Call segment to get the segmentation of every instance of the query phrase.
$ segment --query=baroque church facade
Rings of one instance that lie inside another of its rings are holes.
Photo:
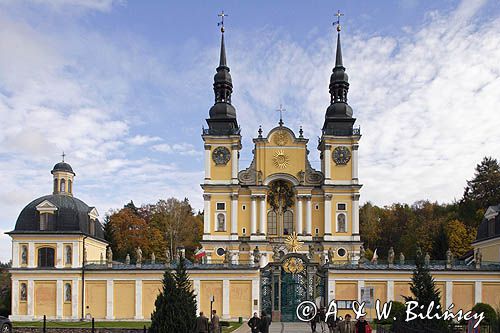
[[[225,319],[248,318],[256,311],[266,310],[277,321],[296,321],[295,307],[303,300],[312,300],[322,306],[335,299],[342,315],[350,311],[351,302],[367,299],[385,301],[402,301],[404,296],[410,296],[409,284],[414,266],[402,256],[390,252],[388,262],[366,262],[359,232],[359,198],[361,187],[358,177],[358,150],[361,133],[354,125],[353,111],[347,102],[349,83],[342,57],[339,28],[335,64],[330,79],[330,102],[326,110],[321,137],[317,146],[321,157],[321,170],[312,169],[309,159],[308,141],[301,129],[296,133],[281,121],[265,135],[260,128],[254,140],[253,161],[245,168],[240,168],[239,155],[242,148],[237,112],[231,101],[233,86],[227,59],[223,32],[219,62],[214,79],[215,102],[209,111],[208,126],[202,133],[205,155],[205,176],[202,184],[204,203],[204,230],[201,244],[206,254],[201,263],[190,263],[189,270],[199,310],[208,313],[211,306]],[[123,262],[115,261],[104,237],[97,210],[73,196],[75,172],[64,160],[53,167],[53,194],[35,199],[22,210],[13,230],[8,233],[12,239],[12,320],[38,320],[44,316],[57,320],[78,320],[86,317],[101,320],[149,320],[165,269],[172,269],[176,263],[142,259],[140,251]],[[440,292],[442,305],[469,310],[475,303],[482,302],[495,306],[500,303],[500,263],[482,263],[481,248],[486,241],[482,240],[472,261],[464,263],[450,257],[444,262],[427,261]],[[373,318],[374,310],[368,308],[368,315]]]

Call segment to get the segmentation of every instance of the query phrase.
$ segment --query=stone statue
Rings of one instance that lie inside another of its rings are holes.
[[[274,246],[273,249],[273,257],[272,255],[273,261],[277,262],[280,261],[281,257],[278,246]]]
[[[314,260],[314,256],[315,252],[314,245],[310,244],[309,246],[308,259],[310,260]]]
[[[125,263],[126,265],[130,265],[130,256],[131,255],[127,254],[125,259]]]
[[[388,261],[389,265],[393,265],[394,264],[395,254],[393,247],[391,246],[388,253]]]
[[[482,260],[482,254],[480,250],[478,249],[477,248],[475,255],[475,263],[476,269],[480,269],[481,268]]]
[[[151,264],[155,264],[156,260],[156,258],[154,252],[151,254]]]
[[[257,245],[253,251],[254,261],[254,263],[258,264],[260,261],[262,254],[261,254],[259,249]]]
[[[100,265],[103,265],[104,263],[104,255],[101,251],[100,256]]]
[[[167,249],[165,253],[165,265],[170,265],[171,263],[171,255],[169,249]]]
[[[367,259],[366,258],[366,252],[363,245],[364,244],[360,245],[360,256],[359,263],[365,263]]]
[[[424,260],[425,261],[425,265],[428,266],[430,265],[430,257],[429,253],[426,253]]]
[[[112,264],[113,258],[113,253],[111,247],[108,247],[106,255],[107,257],[107,263],[108,265]]]
[[[139,246],[136,250],[136,265],[139,265],[139,267],[142,263],[142,251],[140,247]]]
[[[322,251],[320,255],[320,261],[321,265],[325,265],[327,262],[327,257],[324,251]]]
[[[249,262],[250,266],[253,266],[255,262],[255,258],[253,252],[250,252],[249,255]]]
[[[403,253],[404,252],[401,252],[399,258],[400,265],[404,265],[405,263],[405,257]]]
[[[335,256],[335,252],[333,248],[330,248],[328,251],[328,258],[329,262],[333,264]]]
[[[350,264],[352,260],[351,252],[349,251],[347,251],[347,263]]]
[[[453,255],[450,249],[448,249],[446,253],[446,257],[447,261],[446,264],[447,268],[451,268],[451,267],[453,263]]]
[[[225,251],[224,260],[224,264],[228,264],[231,263],[231,254],[228,248],[226,248]]]

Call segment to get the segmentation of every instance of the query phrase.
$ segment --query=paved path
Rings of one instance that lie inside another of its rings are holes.
[[[270,333],[311,333],[310,325],[307,323],[289,323],[273,322],[270,327]],[[250,333],[250,329],[245,322],[241,328],[237,329],[234,333]],[[317,331],[319,333],[321,333],[321,329],[318,324]],[[325,327],[326,332],[328,332]]]

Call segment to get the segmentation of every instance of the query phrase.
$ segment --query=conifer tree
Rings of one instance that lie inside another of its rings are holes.
[[[178,306],[182,314],[182,320],[179,320],[179,331],[176,332],[189,332],[193,329],[193,325],[196,319],[196,297],[192,288],[192,285],[187,272],[186,265],[187,262],[185,258],[181,256],[180,260],[176,268],[176,271],[174,277],[179,295],[179,299]]]

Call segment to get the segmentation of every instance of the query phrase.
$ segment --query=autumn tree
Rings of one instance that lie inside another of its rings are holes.
[[[465,227],[465,224],[458,220],[453,220],[447,224],[446,229],[446,233],[449,247],[452,252],[454,256],[459,257],[467,252],[472,249],[471,243],[475,240],[477,233],[475,229]]]
[[[379,208],[375,206],[372,203],[368,202],[360,208],[360,231],[363,243],[367,249],[371,249],[377,244],[381,237],[382,227],[381,229],[379,214],[378,215]]]

